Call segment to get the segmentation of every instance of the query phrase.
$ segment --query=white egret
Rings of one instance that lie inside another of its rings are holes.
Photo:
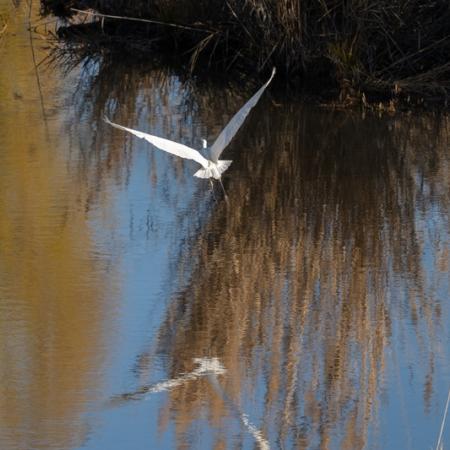
[[[113,123],[106,117],[104,118],[105,122],[119,129],[129,132],[142,139],[146,140],[158,148],[167,152],[186,159],[190,159],[199,163],[203,167],[193,175],[200,178],[215,179],[220,181],[222,173],[229,167],[232,162],[231,160],[218,160],[221,154],[234,137],[252,108],[256,105],[264,91],[273,79],[276,71],[275,66],[269,79],[244,105],[233,117],[219,135],[214,143],[209,150],[208,158],[204,157],[199,151],[179,143],[152,135],[120,125]],[[203,148],[207,148],[207,141],[202,138]]]

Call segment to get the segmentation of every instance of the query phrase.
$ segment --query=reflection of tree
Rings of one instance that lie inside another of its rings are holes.
[[[339,438],[342,448],[363,448],[366,443],[368,426],[375,418],[379,392],[386,364],[385,353],[392,331],[393,322],[401,317],[400,310],[406,310],[413,321],[419,339],[432,341],[439,319],[437,291],[442,280],[430,278],[430,273],[438,273],[446,259],[438,250],[432,266],[424,262],[423,215],[431,208],[449,211],[449,168],[444,119],[403,117],[372,120],[346,114],[330,113],[293,106],[265,113],[262,106],[234,148],[246,149],[234,155],[235,163],[226,180],[229,204],[218,204],[208,221],[180,259],[178,267],[182,270],[196,260],[195,270],[189,270],[187,285],[174,299],[160,332],[158,352],[169,355],[171,374],[192,370],[192,358],[206,355],[219,357],[228,371],[224,389],[237,404],[254,383],[262,383],[264,395],[263,427],[266,434],[282,444],[302,448],[320,443],[320,448],[327,448]],[[171,392],[170,400],[181,438],[207,397],[213,424],[226,412],[223,402],[202,382],[183,386]],[[431,345],[428,354],[431,371],[426,381],[431,384],[434,350]],[[441,230],[441,248],[448,248],[448,230]],[[425,385],[425,395],[433,389]],[[183,279],[182,272],[173,276]]]

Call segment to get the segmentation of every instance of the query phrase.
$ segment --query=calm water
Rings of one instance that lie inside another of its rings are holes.
[[[202,136],[211,142],[256,86],[236,87],[184,80],[183,74],[155,67],[132,67],[118,58],[107,64],[99,58],[66,73],[60,65],[33,67],[47,55],[44,40],[27,32],[27,5],[3,1],[0,11],[10,22],[0,44],[0,444],[1,450],[105,449],[433,449],[436,445],[450,382],[450,119],[427,114],[364,116],[357,112],[331,111],[294,102],[271,87],[223,157],[235,160],[223,179],[230,201],[225,203],[219,187],[212,194],[208,182],[191,177],[198,165],[154,150],[148,144],[105,125],[100,118],[106,113],[115,121],[200,148]],[[450,428],[444,428],[444,449],[450,448]]]

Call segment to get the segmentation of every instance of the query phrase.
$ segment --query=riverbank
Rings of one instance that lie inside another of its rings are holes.
[[[396,108],[401,104],[421,106],[428,103],[446,106],[450,93],[450,7],[447,1],[393,1],[382,0],[309,2],[304,0],[265,1],[259,0],[222,2],[217,0],[200,2],[192,0],[172,1],[167,0],[115,2],[108,0],[74,0],[68,3],[57,0],[42,0],[43,13],[65,18],[65,25],[59,29],[59,36],[87,47],[92,51],[106,48],[134,53],[138,56],[159,52],[172,55],[185,62],[191,72],[199,72],[203,69],[223,71],[232,70],[243,73],[264,73],[277,65],[279,77],[294,86],[307,86],[310,91],[320,91],[337,104],[347,106],[355,104],[384,104],[383,108]]]

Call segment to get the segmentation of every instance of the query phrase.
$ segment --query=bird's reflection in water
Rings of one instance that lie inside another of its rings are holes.
[[[448,147],[448,117],[427,116],[365,117],[358,113],[325,111],[300,104],[271,107],[267,98],[265,108],[256,109],[242,132],[223,155],[235,161],[224,179],[230,203],[219,202],[200,207],[198,195],[174,228],[173,235],[179,237],[180,250],[172,267],[169,304],[164,320],[152,342],[152,349],[138,356],[137,370],[141,383],[152,370],[152,365],[161,356],[169,380],[176,380],[196,370],[195,357],[214,354],[228,371],[220,382],[220,390],[204,376],[178,383],[168,391],[165,409],[175,423],[180,446],[202,407],[208,409],[210,425],[221,429],[230,413],[227,398],[235,405],[249,405],[261,415],[254,421],[266,440],[288,447],[342,448],[361,449],[369,445],[369,428],[376,423],[386,379],[391,386],[402,383],[396,361],[408,364],[412,372],[426,371],[423,404],[430,404],[435,391],[433,385],[441,328],[445,280],[431,273],[444,273],[448,263],[449,231],[443,224],[450,205],[450,179]],[[225,95],[194,84],[186,86],[193,104],[186,107],[186,118],[151,114],[142,102],[142,91],[150,98],[149,103],[165,111],[176,93],[182,91],[173,77],[139,76],[133,71],[124,78],[128,88],[110,92],[98,81],[94,86],[101,94],[93,118],[99,122],[108,105],[127,105],[137,125],[141,117],[150,118],[151,129],[164,128],[166,137],[180,141],[178,133],[193,140],[206,136],[205,129],[212,130],[208,140],[217,136],[224,121],[220,116],[234,113],[243,100],[228,90]],[[217,438],[217,445],[235,445],[237,431],[224,430]],[[183,181],[188,174],[175,159],[167,170]],[[164,186],[173,177],[164,177],[155,169],[151,176],[155,186]],[[156,388],[143,383],[144,390],[134,393],[139,397]],[[176,188],[167,187],[171,199],[181,198]],[[403,351],[392,336],[403,335]],[[122,86],[119,74],[112,74],[115,86]],[[168,426],[169,418],[163,414],[162,426]],[[415,351],[417,341],[422,343],[420,355]]]
[[[184,384],[169,393],[169,407],[176,417],[180,441],[195,419],[195,413],[207,398],[213,425],[228,416],[227,397],[235,404],[251,404],[260,414],[258,429],[272,442],[281,442],[288,446],[327,448],[332,440],[339,440],[341,448],[362,449],[367,445],[370,425],[376,422],[390,352],[399,350],[391,335],[400,333],[409,336],[406,345],[414,349],[415,338],[430,343],[426,355],[410,361],[411,367],[421,372],[423,357],[430,362],[428,369],[432,372],[438,343],[435,338],[441,325],[439,305],[444,282],[426,275],[438,270],[443,258],[436,252],[434,260],[425,262],[420,256],[431,243],[424,240],[419,218],[429,203],[448,211],[449,197],[440,185],[443,178],[448,182],[448,155],[445,151],[445,128],[430,129],[426,119],[403,118],[365,119],[360,116],[309,110],[305,107],[291,106],[258,117],[235,146],[246,150],[240,154],[232,175],[225,179],[230,206],[219,204],[179,258],[174,276],[184,287],[174,296],[158,336],[157,353],[167,356],[169,374],[188,371],[192,358],[199,354],[215,354],[228,369],[220,389],[227,395],[214,396],[211,386]],[[440,239],[449,244],[447,231],[440,229]],[[412,328],[403,318],[406,310],[412,321]]]
[[[168,391],[185,383],[191,381],[198,379],[199,377],[211,375],[223,375],[226,371],[217,358],[194,358],[193,362],[197,366],[190,372],[180,374],[178,377],[168,380],[160,382],[155,384],[143,385],[135,391],[122,394],[116,396],[111,399],[111,404],[115,405],[119,404],[123,401],[136,400],[141,400],[150,394]]]
[[[194,358],[193,362],[196,366],[193,370],[187,373],[180,374],[178,377],[158,383],[140,386],[136,391],[124,393],[113,397],[109,402],[109,406],[114,407],[129,401],[135,401],[147,399],[151,394],[169,391],[186,383],[195,381],[202,377],[206,378],[225,402],[231,414],[238,418],[262,450],[270,450],[270,445],[259,429],[252,424],[249,417],[226,395],[217,377],[226,374],[226,370],[220,362],[218,358],[211,358],[205,357],[203,358]]]

